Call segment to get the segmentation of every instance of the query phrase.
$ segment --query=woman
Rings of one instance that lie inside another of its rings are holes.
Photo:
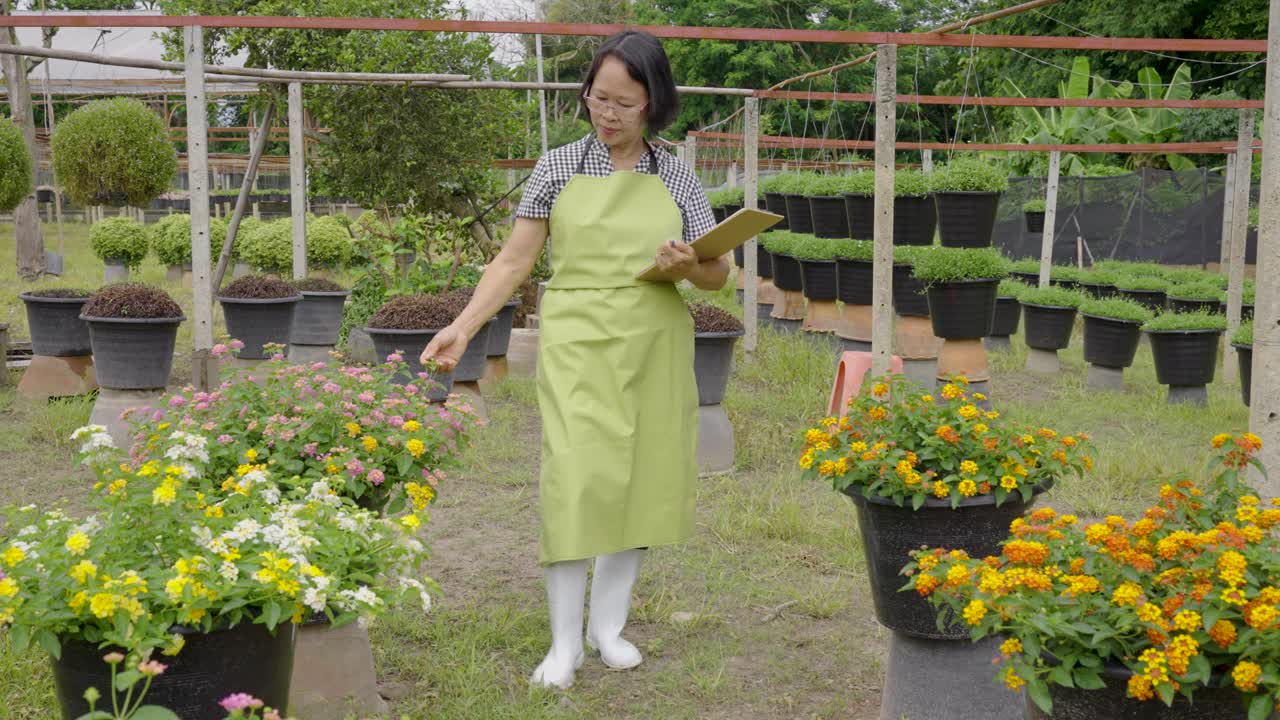
[[[700,261],[688,244],[715,225],[709,204],[693,171],[668,153],[655,150],[645,139],[669,125],[677,115],[678,100],[669,63],[661,44],[650,34],[626,30],[608,39],[595,55],[580,96],[595,133],[541,157],[530,178],[510,240],[487,269],[466,310],[425,349],[421,357],[451,369],[464,352],[468,341],[528,277],[549,235],[553,274],[541,302],[537,386],[543,427],[540,484],[541,537],[540,559],[545,569],[552,635],[551,649],[530,680],[536,685],[568,688],[583,660],[582,630],[588,559],[595,558],[586,641],[611,669],[630,669],[643,661],[638,649],[621,637],[644,548],[685,541],[693,532],[696,475],[697,398],[693,372],[693,329],[686,306],[672,284],[637,281],[634,277],[652,263],[670,275],[711,291],[723,287],[730,269],[722,259]]]

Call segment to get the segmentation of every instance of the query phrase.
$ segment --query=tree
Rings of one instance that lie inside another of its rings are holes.
[[[177,169],[176,154],[162,119],[138,100],[129,97],[93,101],[76,110],[57,127],[51,140],[55,176],[74,202],[83,205],[128,205],[142,208],[168,188]]]
[[[8,119],[0,119],[0,211],[9,212],[16,208],[32,191],[32,164],[22,131]]]

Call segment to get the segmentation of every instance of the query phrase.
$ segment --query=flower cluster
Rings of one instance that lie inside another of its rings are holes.
[[[426,550],[412,534],[426,511],[416,511],[397,521],[357,507],[323,479],[295,481],[280,478],[266,465],[248,465],[221,484],[209,483],[204,438],[175,430],[164,457],[131,462],[121,453],[109,464],[110,441],[103,428],[92,425],[75,433],[95,462],[98,476],[85,518],[73,518],[57,510],[42,511],[33,506],[9,510],[0,541],[0,625],[11,626],[11,640],[21,647],[34,640],[57,656],[62,638],[112,646],[142,657],[152,649],[176,656],[184,644],[178,625],[204,632],[249,621],[272,629],[284,622],[300,622],[308,614],[323,614],[336,625],[377,613],[409,590],[428,601],[431,581],[414,577]]]
[[[130,419],[136,436],[130,457],[135,463],[183,451],[174,447],[173,433],[180,431],[207,436],[204,464],[210,477],[221,481],[242,476],[247,468],[261,468],[275,476],[325,480],[337,493],[355,499],[362,506],[397,513],[409,506],[433,499],[438,485],[469,440],[471,430],[479,424],[471,408],[463,403],[432,404],[426,399],[426,377],[418,384],[397,385],[390,380],[398,364],[371,368],[289,364],[279,355],[208,394],[188,387],[164,397],[160,408],[139,410]]]
[[[999,505],[1012,493],[1028,500],[1038,487],[1069,472],[1078,474],[1092,467],[1087,435],[1063,435],[1049,428],[1018,428],[1004,421],[997,410],[983,410],[977,405],[987,399],[981,393],[969,392],[967,381],[961,376],[939,389],[935,397],[897,375],[867,380],[861,392],[850,400],[846,416],[825,418],[820,427],[808,428],[799,464],[807,474],[830,479],[837,491],[859,486],[865,495],[891,498],[901,506],[909,498],[916,509],[931,499],[957,506],[966,498],[991,494]]]
[[[1000,678],[1014,691],[1029,685],[1035,702],[1050,713],[1047,682],[1090,689],[1103,686],[1099,674],[1105,663],[1121,663],[1132,672],[1126,691],[1131,698],[1171,703],[1179,692],[1190,699],[1198,687],[1231,683],[1244,695],[1252,717],[1271,717],[1280,691],[1280,498],[1264,502],[1241,478],[1241,471],[1258,462],[1252,457],[1262,444],[1255,434],[1220,435],[1212,439],[1220,469],[1203,487],[1189,480],[1160,483],[1159,500],[1134,521],[1115,515],[1090,524],[1043,507],[1015,521],[1000,556],[973,560],[937,548],[918,551],[903,572],[911,577],[908,587],[962,616],[976,638],[995,634],[1006,637]]]

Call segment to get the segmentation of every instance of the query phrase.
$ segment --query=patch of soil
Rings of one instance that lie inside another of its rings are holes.
[[[744,328],[743,324],[732,314],[722,309],[706,303],[694,302],[689,305],[689,311],[694,320],[695,332],[701,333],[722,332],[742,332]]]
[[[383,305],[368,321],[368,327],[387,329],[422,330],[437,330],[449,326],[465,306],[465,302],[460,305],[457,298],[446,295],[415,294],[396,297]]]
[[[302,280],[295,281],[291,284],[299,291],[321,292],[342,292],[349,289],[337,283],[327,279],[321,278],[306,278]]]
[[[92,295],[84,307],[83,314],[92,317],[117,318],[177,318],[183,315],[180,305],[164,290],[139,283],[120,283],[107,286]]]
[[[298,296],[298,289],[291,283],[283,280],[257,275],[247,275],[235,280],[220,291],[219,295],[223,297],[241,299],[277,299],[294,297]]]
[[[91,296],[92,292],[88,290],[76,288],[46,288],[26,291],[25,294],[29,296],[43,298],[87,298]]]

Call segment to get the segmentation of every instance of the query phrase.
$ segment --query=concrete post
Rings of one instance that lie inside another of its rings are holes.
[[[874,246],[872,313],[872,375],[883,375],[889,372],[891,365],[893,338],[892,278],[896,131],[897,45],[885,44],[877,46],[876,61],[875,98],[876,117],[875,132],[875,181],[873,242]]]

